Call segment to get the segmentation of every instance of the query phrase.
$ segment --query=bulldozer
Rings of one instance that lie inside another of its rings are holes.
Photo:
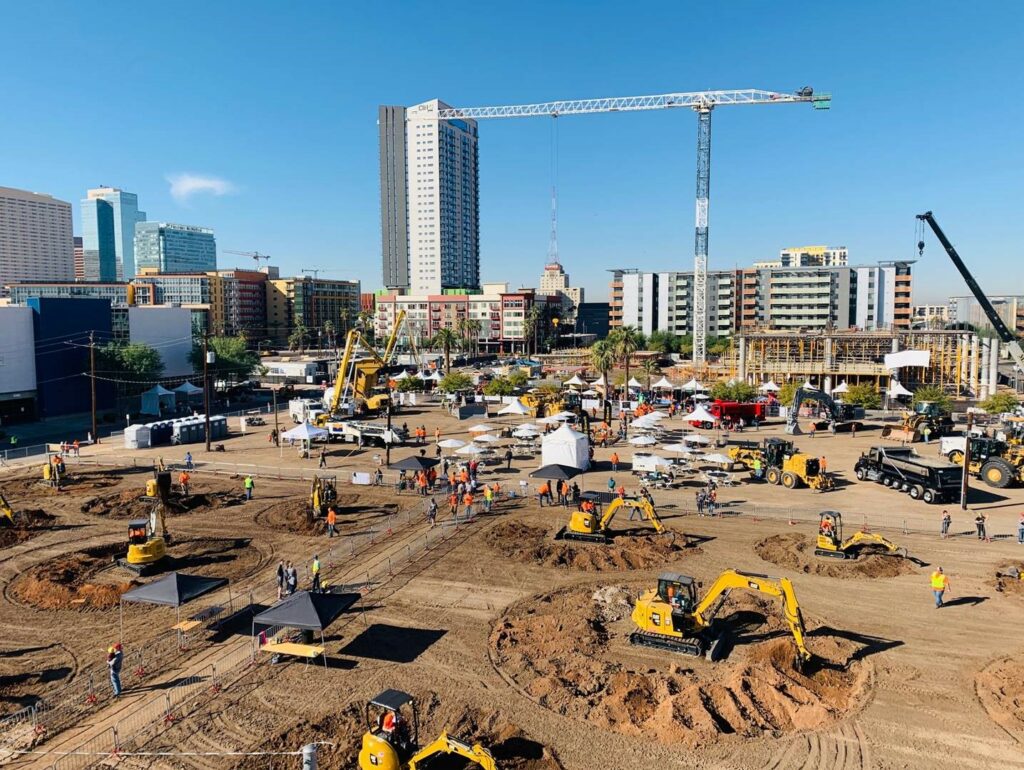
[[[117,561],[119,565],[139,575],[149,574],[155,571],[167,556],[167,544],[171,541],[166,526],[166,513],[171,487],[171,475],[169,471],[154,471],[154,478],[147,481],[145,499],[151,501],[154,506],[149,518],[131,520],[128,524],[128,543],[126,555]],[[156,531],[156,521],[159,517],[159,535]]]
[[[781,484],[788,489],[804,487],[825,492],[834,488],[834,479],[822,470],[819,458],[798,452],[791,441],[775,437],[765,439],[760,446],[753,444],[742,444],[730,446],[727,451],[729,457],[735,462],[741,462],[752,468],[754,461],[760,459],[764,478],[769,483],[775,485]]]
[[[783,613],[793,637],[796,650],[793,667],[800,673],[813,658],[805,644],[806,631],[799,604],[789,579],[726,569],[716,580],[702,599],[697,595],[702,584],[692,577],[675,573],[664,573],[659,576],[657,587],[644,592],[636,602],[631,617],[636,629],[629,638],[630,643],[696,656],[704,656],[711,662],[723,659],[728,635],[715,621],[731,590],[747,590],[782,599]]]
[[[905,414],[902,424],[898,427],[886,426],[882,429],[881,437],[886,438],[895,432],[903,432],[909,436],[911,442],[922,441],[926,427],[929,439],[937,439],[955,432],[955,426],[953,422],[951,413],[935,402],[919,401],[914,404],[913,411]]]
[[[879,534],[859,531],[844,540],[843,531],[842,515],[835,511],[824,511],[819,514],[819,527],[814,554],[819,557],[845,559],[856,559],[866,551],[876,552],[880,548],[884,553],[902,558],[908,558],[907,549],[897,545]]]
[[[658,516],[655,507],[645,498],[622,498],[616,497],[607,507],[600,516],[595,512],[577,511],[573,512],[569,524],[558,531],[555,536],[555,540],[573,540],[608,544],[612,542],[613,536],[609,529],[611,522],[620,509],[627,508],[633,511],[639,511],[642,519],[650,522],[655,531],[659,534],[665,533],[666,529]]]
[[[1004,488],[1024,482],[1024,447],[986,436],[971,436],[945,439],[951,442],[970,441],[970,459],[968,471],[971,475],[982,480],[986,485],[996,488]],[[951,461],[963,466],[964,460],[964,448],[955,448],[948,452],[947,457]]]
[[[333,475],[315,475],[310,488],[308,521],[312,523],[313,518],[321,518],[326,516],[329,505],[337,499],[337,478]]]
[[[387,689],[369,701],[366,706],[366,731],[363,736],[358,759],[358,770],[425,770],[437,757],[456,755],[485,770],[496,770],[497,766],[492,754],[479,744],[472,744],[443,732],[435,740],[420,748],[418,732],[419,728],[417,703],[414,697],[398,689]]]

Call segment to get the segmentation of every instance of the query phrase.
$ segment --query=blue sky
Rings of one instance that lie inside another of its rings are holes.
[[[914,213],[931,208],[989,293],[1022,293],[1020,208],[1024,197],[1022,117],[1024,5],[1009,2],[687,3],[520,2],[515,4],[250,2],[103,3],[57,2],[7,4],[0,39],[3,117],[0,121],[0,184],[50,193],[76,204],[88,187],[108,183],[137,193],[150,218],[215,227],[219,249],[260,250],[288,273],[319,267],[332,277],[359,277],[367,290],[380,286],[376,106],[439,99],[466,106],[729,88],[795,89],[808,84],[834,93],[833,109],[819,113],[803,105],[722,108],[714,112],[710,252],[712,269],[748,265],[789,245],[820,243],[848,246],[856,263],[915,256]],[[676,110],[561,118],[558,130],[560,256],[573,277],[595,300],[606,296],[607,268],[688,269],[692,266],[696,118]],[[483,121],[480,144],[482,278],[535,286],[548,249],[552,132],[549,118]],[[918,263],[915,301],[928,302],[967,290],[930,234],[925,258]],[[183,174],[214,181],[191,192],[168,181]]]

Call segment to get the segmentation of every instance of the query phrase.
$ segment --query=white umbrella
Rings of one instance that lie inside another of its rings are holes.
[[[698,381],[694,378],[690,378],[692,379],[682,386],[682,390],[691,392],[703,390],[705,389],[703,385]]]
[[[530,409],[517,399],[504,407],[498,411],[497,415],[515,415],[524,416],[530,414]]]
[[[770,380],[768,382],[763,384],[759,387],[759,391],[764,392],[777,392],[781,389],[774,381]]]
[[[655,421],[659,421],[668,417],[667,413],[656,411],[655,412],[651,412],[643,417]]]
[[[439,442],[437,445],[444,449],[457,449],[466,446],[466,442],[456,439],[446,439]]]
[[[847,393],[849,390],[848,384],[846,380],[843,380],[840,385],[832,390],[832,394],[836,394]]]
[[[692,397],[697,401],[707,401],[711,399],[707,394],[701,393],[697,393]]]
[[[652,389],[667,389],[672,390],[674,387],[670,381],[669,381],[663,376],[660,380],[652,385]]]
[[[557,421],[562,421],[572,419],[576,415],[572,412],[567,411],[563,411],[551,416]]]
[[[531,425],[527,425],[516,429],[513,433],[513,436],[521,438],[529,438],[539,436],[539,431]]]
[[[713,454],[705,455],[702,459],[703,462],[714,464],[728,464],[733,461],[727,455],[717,454]]]
[[[669,467],[672,463],[666,458],[656,455],[636,455],[639,456],[644,456],[645,460],[652,462],[657,466]]]
[[[627,384],[628,387],[632,389],[643,389],[643,384],[638,381],[634,378],[630,378]]]
[[[468,445],[456,450],[456,454],[466,456],[475,456],[483,453],[488,450],[472,445]]]
[[[699,423],[709,422],[713,423],[717,418],[708,411],[702,406],[697,406],[693,411],[688,414],[684,415],[681,419],[686,422],[701,422]]]
[[[642,435],[629,439],[629,444],[636,446],[650,446],[656,444],[657,440],[650,436]]]
[[[473,440],[474,442],[489,443],[497,442],[502,440],[500,438],[491,434],[486,434],[477,436]]]
[[[481,424],[477,424],[477,425],[470,427],[467,432],[472,433],[486,433],[490,431],[492,427],[485,425]]]
[[[689,444],[696,444],[705,445],[711,443],[711,439],[709,437],[698,434],[691,434],[683,437],[682,442]]]
[[[676,443],[663,446],[663,449],[666,451],[678,453],[690,453],[690,447],[682,443]]]
[[[399,381],[407,379],[411,376],[406,370],[402,370],[400,373],[393,377],[394,380]]]
[[[570,379],[562,384],[568,386],[585,386],[587,383],[581,378],[577,375],[575,375]]]

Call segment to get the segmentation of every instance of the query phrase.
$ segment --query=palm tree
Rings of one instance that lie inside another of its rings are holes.
[[[661,373],[661,370],[656,359],[652,358],[647,358],[641,362],[640,367],[646,376],[646,388],[648,392],[651,390],[651,380],[654,375]]]
[[[536,355],[538,346],[537,339],[540,323],[542,316],[542,311],[539,305],[533,304],[527,312],[524,318],[524,335],[528,343],[532,339],[532,352]]]
[[[609,391],[609,373],[614,365],[616,359],[615,352],[612,345],[609,340],[598,340],[591,347],[591,363],[595,370],[599,371],[604,379],[605,383],[605,397],[607,398]]]
[[[327,338],[328,344],[331,348],[335,348],[335,324],[329,319],[324,322],[323,329],[323,333]]]
[[[608,338],[612,345],[617,357],[624,362],[625,382],[628,383],[630,376],[630,368],[631,356],[639,349],[642,336],[640,331],[636,326],[627,325],[614,330]]]
[[[443,349],[445,360],[445,370],[446,374],[450,372],[451,368],[451,349],[459,347],[460,339],[457,333],[451,327],[445,327],[438,330],[430,342],[431,347]]]
[[[479,356],[479,339],[482,328],[482,324],[480,320],[476,319],[472,319],[465,322],[465,327],[475,356]]]

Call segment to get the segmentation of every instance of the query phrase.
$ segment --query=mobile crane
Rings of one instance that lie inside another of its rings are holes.
[[[317,423],[321,427],[329,421],[337,418],[342,399],[349,382],[349,368],[352,367],[352,395],[365,412],[379,412],[385,409],[390,401],[390,395],[383,389],[377,388],[380,371],[388,366],[396,344],[400,328],[407,314],[403,310],[398,313],[382,356],[363,337],[359,328],[352,328],[346,336],[346,344],[329,400],[325,398],[326,412],[317,418]],[[359,345],[369,351],[371,357],[367,359],[353,360]]]

